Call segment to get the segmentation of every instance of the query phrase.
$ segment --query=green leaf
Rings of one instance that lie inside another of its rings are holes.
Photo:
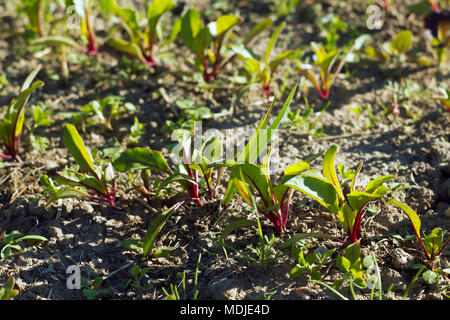
[[[355,220],[358,212],[357,210],[353,210],[350,206],[345,203],[344,203],[338,212],[338,218],[340,223],[346,232],[352,231],[354,226]]]
[[[287,167],[284,172],[284,176],[298,175],[309,169],[310,166],[309,163],[305,162],[298,162]]]
[[[66,123],[64,130],[64,141],[66,146],[70,152],[81,169],[100,180],[100,178],[97,173],[94,167],[93,160],[77,130],[72,124]]]
[[[248,142],[243,151],[237,158],[237,162],[254,163],[265,149],[269,143],[273,134],[287,114],[289,109],[290,104],[298,86],[298,83],[291,91],[281,110],[276,118],[268,128],[267,127],[270,114],[274,105],[275,99],[272,102],[267,112],[259,124],[257,129]],[[227,191],[221,203],[225,206],[230,202],[236,191],[236,187],[234,184],[233,180],[230,180],[228,186]]]
[[[223,35],[232,28],[240,22],[240,18],[236,16],[232,15],[222,15],[214,22],[212,22],[208,24],[208,28],[210,32],[213,37],[219,37]]]
[[[189,9],[184,15],[182,20],[181,29],[181,36],[184,43],[194,52],[201,52],[204,47],[202,41],[198,40],[201,35],[201,33],[204,28],[204,26],[198,11],[194,9]]]
[[[89,194],[78,189],[74,188],[65,188],[65,189],[54,191],[51,195],[47,201],[47,205],[48,204],[58,199],[68,198],[79,197],[89,197]]]
[[[347,247],[345,252],[345,256],[351,263],[350,270],[353,275],[355,279],[359,279],[359,284],[365,286],[365,282],[363,279],[361,262],[360,255],[360,242],[356,242],[356,243],[351,244]]]
[[[431,270],[426,270],[422,275],[423,280],[429,285],[435,284],[437,281],[439,277],[438,273],[435,272]]]
[[[427,251],[431,256],[431,257],[435,257],[440,250],[443,244],[443,233],[441,229],[439,228],[434,228],[431,233],[427,235],[423,241],[423,243]]]
[[[105,185],[106,180],[102,177],[102,179],[103,180],[99,181],[95,178],[91,177],[88,177],[80,181],[81,186],[86,186],[91,188],[105,195],[106,195],[106,183]]]
[[[33,91],[43,86],[45,84],[41,81],[35,81],[30,87],[21,92],[17,98],[12,100],[3,119],[3,120],[0,124],[0,135],[5,145],[12,147],[15,143],[16,138],[21,134],[23,126],[24,120],[24,108],[30,97]]]
[[[128,249],[133,250],[139,251],[141,254],[143,251],[143,245],[142,241],[137,240],[133,239],[122,240],[122,246]]]
[[[42,68],[42,64],[39,64],[27,77],[24,81],[21,88],[21,92],[22,92],[29,88],[34,79],[41,69]]]
[[[313,280],[319,280],[323,277],[322,276],[320,272],[321,271],[316,270],[312,270],[310,275]]]
[[[167,255],[171,252],[178,248],[179,247],[175,247],[161,246],[162,247],[155,248],[153,251],[152,255],[157,258],[166,256]]]
[[[292,50],[287,50],[277,56],[269,63],[269,66],[270,68],[272,74],[282,62],[283,61],[294,55],[296,52]]]
[[[421,226],[421,222],[419,217],[415,211],[411,209],[408,205],[401,203],[395,199],[390,199],[388,202],[391,204],[396,206],[400,208],[407,216],[411,222],[417,239],[421,240],[420,232]]]
[[[375,179],[368,183],[365,189],[365,192],[369,193],[373,193],[376,189],[384,183],[388,181],[392,180],[396,177],[393,175],[387,175]]]
[[[351,262],[346,258],[342,256],[338,256],[336,260],[336,265],[339,270],[343,272],[350,272],[351,264]]]
[[[129,54],[142,61],[145,61],[145,58],[140,48],[137,44],[126,41],[121,39],[113,38],[108,41],[107,44],[114,48],[118,50],[126,53]]]
[[[369,268],[373,266],[374,264],[375,266],[375,263],[373,257],[370,255],[364,258],[362,263],[365,268]]]
[[[2,259],[6,259],[11,255],[12,249],[11,251],[11,246],[10,244],[6,244],[5,247],[4,245],[0,252],[0,258]]]
[[[165,224],[172,213],[183,204],[183,202],[179,202],[167,210],[156,217],[151,223],[144,237],[143,244],[143,255],[146,256],[152,252],[154,244],[156,237],[162,228]]]
[[[238,157],[238,162],[254,163],[266,148],[275,132],[284,118],[286,117],[290,105],[297,88],[298,84],[297,83],[291,91],[282,108],[276,118],[269,127],[267,127],[270,114],[272,110],[274,104],[275,98],[263,119],[261,121],[255,133],[251,137],[249,141],[245,147],[243,152]]]
[[[291,269],[290,273],[290,277],[294,279],[295,278],[299,277],[304,273],[309,271],[308,267],[306,266],[302,266],[298,264],[292,269]]]
[[[32,240],[33,241],[48,241],[48,239],[42,236],[36,235],[26,235],[22,237],[21,237],[16,240],[17,242],[20,241]]]
[[[182,22],[182,18],[179,18],[175,20],[172,26],[171,32],[168,39],[167,39],[163,41],[159,44],[159,47],[162,47],[169,44],[174,42],[176,39],[181,30]]]
[[[259,195],[262,197],[266,207],[272,203],[271,194],[270,190],[271,186],[267,176],[264,173],[261,167],[257,165],[253,164],[241,164],[233,167],[231,171],[231,177],[234,181],[239,180],[247,185],[252,187],[254,190],[258,191]],[[248,203],[249,198],[247,190],[243,190],[239,188],[238,189],[244,199]],[[238,186],[240,184],[235,184]]]
[[[79,186],[82,184],[80,183],[85,177],[85,175],[81,173],[69,169],[65,169],[61,172],[57,172],[57,174],[54,178],[54,179],[57,183],[61,185]]]
[[[115,169],[121,172],[125,172],[131,170],[136,170],[149,169],[163,172],[168,173],[173,173],[160,151],[155,151],[148,148],[136,147],[137,148],[130,149],[123,152],[115,159],[111,162]]]
[[[9,300],[13,297],[19,294],[19,291],[15,289],[14,288],[15,284],[15,280],[11,275],[6,282],[0,289],[0,300]]]
[[[29,44],[34,45],[55,46],[66,46],[73,47],[81,50],[81,46],[76,42],[70,38],[65,37],[61,36],[48,36],[46,37],[42,37],[34,40]]]
[[[283,184],[287,186],[295,189],[311,197],[333,213],[337,214],[339,206],[338,196],[335,187],[331,183],[324,179],[316,176],[311,175],[307,175],[308,171],[307,173],[287,178]]]
[[[174,8],[175,8],[175,5],[172,0],[153,0],[151,4],[150,4],[148,8],[147,15],[148,22],[150,34],[152,34],[157,31],[156,30],[156,26],[162,15],[168,12]]]
[[[358,211],[365,205],[369,202],[377,199],[382,197],[383,195],[373,193],[369,193],[360,191],[353,191],[347,195],[347,199],[350,205],[353,210]]]
[[[337,193],[338,193],[340,200],[344,200],[344,196],[341,188],[339,182],[336,172],[335,167],[335,156],[338,148],[337,145],[333,144],[327,151],[324,156],[323,161],[323,174],[326,179],[335,187]]]
[[[354,191],[355,189],[355,184],[358,176],[361,170],[363,165],[363,161],[361,161],[356,170],[354,173],[353,177],[351,181],[351,186],[350,191]],[[366,187],[366,190],[368,193],[367,189]]]
[[[391,46],[391,50],[396,53],[399,54],[403,54],[407,52],[410,48],[412,43],[412,38],[413,36],[411,31],[407,30],[404,30],[397,34],[397,35],[392,42]]]
[[[269,63],[270,55],[277,39],[280,33],[284,27],[286,23],[283,21],[276,29],[270,38],[266,49],[264,59],[265,65],[269,65]]]

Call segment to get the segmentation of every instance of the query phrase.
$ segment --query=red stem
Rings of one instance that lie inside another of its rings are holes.
[[[440,7],[439,4],[432,0],[428,0],[428,1],[432,7],[433,11],[440,11]]]
[[[286,225],[290,206],[292,199],[294,189],[290,189],[289,191],[289,195],[287,200],[286,207],[284,211],[283,221],[282,224],[284,230]]]
[[[193,201],[196,201],[199,206],[203,206],[203,204],[200,199],[198,192],[198,185],[191,182],[188,182],[189,186],[187,190]],[[196,182],[198,182],[198,173],[195,169],[195,177],[189,165],[189,160],[185,149],[183,146],[183,155],[185,162],[185,166],[189,176],[192,179]]]
[[[89,12],[87,8],[85,8],[86,22],[86,27],[88,31],[88,36],[89,44],[88,51],[88,55],[93,55],[93,56],[97,55],[97,51],[95,43],[95,35],[91,26],[89,16]]]
[[[10,155],[6,155],[6,154],[0,152],[0,157],[3,159],[7,160],[11,159],[11,156]]]
[[[263,85],[263,91],[266,95],[267,99],[269,99],[271,94],[270,84],[266,85]]]

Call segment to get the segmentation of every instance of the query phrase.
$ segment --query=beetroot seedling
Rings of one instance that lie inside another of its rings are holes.
[[[175,176],[169,177],[169,181],[176,179],[181,186],[187,191],[190,196],[200,206],[204,205],[201,200],[199,191],[202,190],[206,196],[208,200],[213,200],[215,192],[220,183],[224,168],[219,168],[216,177],[215,184],[213,180],[213,173],[216,168],[210,166],[210,163],[218,160],[222,154],[222,142],[217,138],[209,138],[202,141],[197,147],[194,142],[189,133],[182,135],[179,142],[172,151],[180,157],[182,163],[174,165]],[[188,178],[183,180],[183,177]]]
[[[250,138],[243,151],[234,159],[230,159],[216,163],[211,163],[210,166],[214,166],[222,164],[254,164],[266,149],[286,115],[289,111],[289,107],[297,89],[298,83],[291,91],[282,108],[277,116],[269,126],[269,118],[274,106],[275,100],[274,98],[268,110],[259,123],[255,133]],[[230,202],[235,194],[238,190],[232,178],[230,179],[228,185],[226,193],[222,200],[222,205],[227,206]]]
[[[244,37],[240,46],[233,46],[227,42],[232,29],[242,20],[239,17],[231,15],[224,15],[211,22],[206,27],[200,16],[200,13],[194,9],[189,9],[182,18],[181,31],[181,35],[184,43],[195,55],[194,66],[202,73],[204,82],[210,83],[215,80],[224,69],[228,65],[238,57],[239,50],[251,43],[257,35],[272,25],[272,21],[269,19],[264,20],[252,28],[248,34]]]
[[[6,282],[5,284],[0,287],[0,300],[11,300],[13,297],[18,295],[20,290],[14,289],[15,285],[15,280],[13,276],[10,276]]]
[[[135,148],[129,149],[119,154],[113,159],[112,164],[117,171],[122,172],[132,172],[136,170],[139,171],[143,182],[143,186],[135,187],[138,192],[150,201],[152,191],[150,179],[151,171],[155,171],[167,175],[173,175],[173,171],[168,164],[161,152],[152,150],[148,148],[137,147]]]
[[[340,50],[335,50],[327,51],[322,45],[312,42],[311,45],[316,55],[316,60],[315,64],[320,67],[320,76],[316,77],[312,71],[313,66],[308,64],[303,64],[298,60],[295,61],[297,66],[298,71],[312,83],[320,97],[325,100],[328,99],[332,85],[338,75],[342,69],[350,53],[353,51],[354,45],[350,48],[342,58],[339,64],[332,74],[332,70],[336,62],[340,55]]]
[[[363,190],[357,190],[356,185],[357,179],[363,163],[361,162],[356,170],[349,174],[347,178],[348,183],[348,187],[342,188],[335,170],[335,156],[338,148],[337,145],[332,145],[324,155],[322,174],[315,170],[308,170],[300,174],[285,179],[284,185],[288,187],[293,188],[309,196],[337,216],[340,223],[347,235],[347,243],[355,243],[362,238],[361,229],[362,218],[367,204],[372,201],[382,198],[388,191],[384,183],[395,178],[391,175],[383,176],[370,181]]]
[[[89,152],[75,127],[70,124],[66,124],[64,128],[64,141],[66,146],[78,165],[79,171],[67,169],[57,173],[54,179],[60,186],[55,186],[52,180],[45,176],[41,177],[41,182],[46,188],[46,193],[50,195],[47,201],[48,204],[60,198],[77,197],[86,198],[95,201],[108,203],[111,207],[115,207],[114,201],[116,197],[116,188],[114,178],[114,171],[111,164],[103,165],[95,165],[91,152]]]
[[[91,18],[90,11],[92,7],[91,0],[73,0],[75,7],[75,12],[79,15],[80,19],[80,29],[82,35],[87,38],[88,42],[87,48],[83,51],[89,55],[93,56],[97,55],[97,49],[96,45],[95,34],[92,23]]]
[[[24,82],[21,88],[21,92],[18,96],[10,102],[5,115],[0,125],[0,135],[3,145],[6,150],[6,153],[0,153],[0,157],[4,159],[11,159],[20,162],[22,161],[19,155],[20,142],[21,140],[23,127],[25,119],[25,113],[24,108],[30,97],[33,92],[45,84],[41,81],[32,82],[35,77],[40,70],[41,66],[39,66],[33,70]]]
[[[20,245],[19,242],[26,241],[36,241],[45,242],[49,240],[43,236],[35,235],[25,235],[16,230],[15,230],[8,234],[4,233],[0,234],[0,260],[6,259],[12,255],[13,250],[19,251],[23,250]]]
[[[128,34],[130,40],[126,40],[119,38],[113,38],[107,42],[112,47],[136,58],[144,64],[150,67],[156,65],[155,56],[155,48],[158,47],[160,49],[174,41],[179,33],[181,25],[181,19],[177,19],[174,23],[169,38],[161,41],[157,46],[159,23],[163,16],[176,7],[172,0],[154,0],[148,5],[146,19],[146,30],[141,30],[139,23],[142,19],[140,13],[131,9],[125,9],[121,7],[113,0],[102,0],[102,9],[107,15],[112,14],[119,17],[122,20],[124,28]]]
[[[394,199],[390,199],[388,202],[393,205],[399,208],[406,214],[412,225],[417,240],[423,252],[425,262],[432,271],[436,266],[439,261],[439,257],[443,252],[449,243],[450,238],[443,242],[443,232],[440,227],[435,228],[427,235],[423,239],[421,233],[421,221],[417,213],[407,205],[400,202]]]
[[[68,23],[70,25],[79,25],[81,35],[87,43],[82,45],[80,44],[69,36],[55,35],[42,36],[32,41],[31,45],[55,46],[59,48],[63,55],[65,56],[65,48],[66,46],[74,48],[90,56],[97,56],[97,50],[96,37],[92,23],[90,10],[93,6],[91,4],[91,0],[74,0],[66,2],[67,8],[66,7]]]
[[[264,58],[262,59],[252,54],[248,51],[243,51],[241,54],[242,59],[245,63],[244,67],[249,74],[256,74],[257,79],[262,85],[263,91],[266,95],[268,99],[270,97],[271,93],[270,85],[275,72],[282,62],[286,60],[291,58],[298,53],[292,50],[287,50],[281,53],[271,60],[270,58],[272,50],[274,47],[278,37],[285,25],[285,21],[279,25],[270,38],[267,46],[265,51]]]
[[[270,174],[270,162],[268,158],[264,165],[248,164],[238,164],[233,166],[231,170],[231,178],[236,186],[238,191],[242,198],[247,204],[252,205],[252,194],[253,190],[259,196],[260,200],[256,206],[258,213],[262,215],[270,221],[279,234],[283,233],[286,229],[286,224],[294,189],[285,186],[283,182],[291,177],[309,169],[309,164],[305,162],[300,162],[287,167],[279,184],[275,184],[271,181]]]
[[[139,147],[127,150],[120,154],[113,162],[114,167],[121,172],[126,172],[134,170],[142,170],[141,177],[145,185],[136,189],[150,201],[152,191],[150,185],[150,171],[156,171],[166,176],[158,183],[158,187],[155,191],[157,195],[164,187],[176,182],[189,196],[187,200],[196,202],[200,206],[204,205],[201,199],[200,191],[203,191],[208,200],[213,200],[215,192],[220,183],[222,176],[223,168],[219,169],[217,175],[215,183],[212,175],[215,168],[209,166],[211,162],[216,161],[220,156],[222,152],[222,148],[221,141],[216,138],[205,139],[201,144],[199,149],[195,149],[190,134],[182,136],[180,142],[174,147],[173,151],[182,161],[170,167],[161,152]]]

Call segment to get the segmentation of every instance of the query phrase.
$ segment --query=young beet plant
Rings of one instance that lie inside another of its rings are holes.
[[[73,5],[74,3],[76,13],[80,16],[80,25],[81,31],[80,29],[82,35],[87,38],[88,42],[87,48],[83,51],[89,55],[93,55],[93,56],[97,55],[97,50],[95,37],[95,33],[91,22],[90,11],[92,7],[91,0],[73,0]]]
[[[323,167],[322,174],[315,170],[308,170],[299,175],[289,177],[284,181],[284,185],[288,187],[293,188],[309,196],[333,213],[337,215],[340,223],[348,237],[347,243],[355,243],[362,237],[361,230],[361,223],[365,207],[370,202],[383,197],[388,191],[387,187],[382,184],[395,178],[391,175],[380,177],[369,182],[363,190],[356,190],[356,183],[357,179],[362,166],[362,161],[359,165],[356,171],[349,173],[346,178],[350,184],[348,191],[341,187],[335,169],[335,156],[338,148],[336,145],[332,145],[325,154],[323,160]]]
[[[137,147],[135,148],[129,149],[119,154],[113,159],[112,164],[115,169],[120,172],[128,172],[139,171],[143,182],[143,186],[137,186],[136,190],[142,195],[150,201],[151,197],[152,188],[150,180],[151,171],[155,171],[167,175],[173,175],[173,171],[170,167],[160,151],[151,150],[150,148]]]
[[[280,183],[275,184],[271,181],[270,174],[270,161],[267,159],[266,163],[262,165],[250,164],[238,164],[232,167],[231,172],[231,178],[243,200],[249,205],[253,205],[251,191],[255,191],[260,200],[257,206],[258,213],[263,215],[271,222],[279,234],[283,233],[286,229],[286,224],[293,193],[294,189],[282,184],[291,177],[301,173],[309,168],[309,164],[305,162],[300,162],[290,166],[286,169]]]
[[[337,76],[343,68],[349,54],[353,51],[354,44],[341,59],[339,64],[333,73],[332,72],[333,67],[340,55],[340,50],[332,50],[328,52],[326,50],[322,45],[312,42],[311,45],[316,55],[316,60],[315,64],[320,67],[320,77],[318,78],[311,72],[312,68],[312,65],[306,64],[301,64],[299,60],[295,61],[298,69],[303,76],[304,76],[312,83],[320,97],[326,100],[328,99],[331,87]]]
[[[158,37],[158,33],[159,23],[164,14],[165,14],[176,7],[172,0],[154,0],[148,6],[146,19],[147,29],[143,32],[138,24],[141,19],[138,12],[131,9],[126,9],[122,8],[113,0],[102,0],[101,4],[103,12],[107,14],[111,13],[118,16],[122,21],[125,29],[129,36],[129,41],[118,38],[114,38],[108,41],[108,44],[118,50],[124,52],[133,56],[149,67],[156,64],[154,57],[154,53]],[[169,38],[159,43],[158,47],[161,48],[173,42],[179,33],[181,26],[181,19],[177,19],[174,23]]]
[[[241,56],[245,63],[244,67],[249,74],[256,74],[259,81],[262,85],[263,91],[269,99],[271,93],[270,84],[272,79],[275,72],[279,66],[283,61],[292,57],[296,52],[292,50],[287,50],[281,53],[271,60],[270,59],[271,52],[275,45],[276,41],[278,37],[285,25],[285,21],[279,25],[270,38],[264,54],[264,60],[258,57],[251,53],[247,50],[241,50]]]
[[[160,152],[145,148],[139,147],[127,150],[114,159],[113,165],[119,172],[128,172],[134,170],[141,170],[141,177],[144,183],[144,187],[138,187],[137,190],[149,200],[151,199],[150,171],[155,171],[167,176],[157,184],[156,194],[160,192],[163,188],[173,183],[177,183],[189,196],[185,201],[195,201],[199,206],[203,205],[200,194],[201,189],[209,200],[213,200],[215,191],[221,180],[223,169],[220,169],[215,183],[213,183],[213,174],[214,168],[209,167],[210,163],[218,159],[222,151],[222,146],[220,140],[216,138],[205,139],[199,148],[193,148],[190,135],[184,135],[173,151],[179,158],[181,163],[176,164],[170,167]]]
[[[269,109],[259,123],[257,128],[253,135],[250,138],[243,151],[234,159],[217,161],[209,165],[209,167],[223,166],[228,167],[237,164],[254,164],[267,148],[280,125],[288,113],[290,105],[298,86],[298,83],[291,91],[282,108],[272,123],[269,124],[269,118],[273,108],[276,99],[273,99]],[[229,205],[239,186],[234,183],[234,179],[230,179],[228,185],[226,193],[222,200],[222,204],[224,207]]]
[[[21,88],[21,92],[18,96],[10,102],[5,115],[0,125],[0,135],[3,145],[6,150],[6,153],[0,153],[0,157],[4,159],[11,159],[20,162],[22,161],[19,155],[19,149],[25,117],[24,108],[30,97],[33,92],[45,84],[41,81],[36,81],[31,84],[31,83],[39,71],[41,67],[39,66],[33,70],[24,82]]]
[[[64,128],[64,143],[69,150],[79,167],[79,171],[67,169],[61,172],[58,172],[54,179],[60,186],[55,186],[53,180],[44,174],[41,178],[41,182],[46,188],[43,194],[50,195],[46,203],[50,203],[60,198],[77,197],[87,198],[95,201],[108,203],[111,207],[115,207],[116,190],[114,178],[114,170],[110,163],[104,167],[100,165],[95,165],[94,160],[91,154],[87,149],[82,139],[74,126],[70,124],[66,124]]]
[[[421,222],[419,217],[417,213],[408,206],[394,199],[390,199],[388,202],[393,205],[399,208],[406,214],[410,221],[412,225],[418,242],[423,251],[424,256],[428,265],[432,269],[435,267],[439,260],[439,257],[445,249],[449,243],[450,237],[445,243],[443,240],[443,231],[439,228],[434,228],[431,233],[427,235],[422,240],[421,231]]]
[[[182,18],[181,29],[181,33],[182,39],[185,44],[195,55],[194,65],[202,73],[204,81],[208,83],[216,79],[226,66],[238,57],[239,48],[247,46],[260,33],[272,25],[272,21],[269,19],[264,20],[256,25],[244,38],[241,45],[234,47],[227,43],[229,33],[241,20],[239,17],[231,15],[224,15],[211,22],[205,26],[200,16],[200,13],[194,9],[189,9]],[[226,57],[226,48],[231,53]]]
[[[296,85],[291,91],[279,114],[270,125],[268,124],[270,114],[274,106],[275,98],[267,112],[259,124],[256,131],[250,138],[243,151],[234,159],[216,161],[209,164],[209,167],[231,167],[231,176],[226,193],[222,201],[222,206],[227,206],[237,191],[246,203],[253,206],[253,191],[261,198],[257,206],[257,212],[260,213],[268,219],[279,233],[283,233],[286,228],[286,224],[293,191],[289,188],[283,185],[284,180],[309,168],[308,162],[300,162],[287,168],[280,183],[274,185],[270,178],[270,147],[262,165],[255,164],[257,160],[267,148],[284,117],[288,113],[289,107],[298,85]]]
[[[80,25],[80,33],[87,43],[86,45],[81,45],[70,37],[58,35],[50,35],[41,37],[32,41],[31,45],[41,45],[54,46],[64,48],[67,46],[75,48],[78,50],[91,56],[97,56],[97,46],[93,27],[91,19],[90,10],[92,7],[91,0],[74,0],[70,1],[66,1],[67,11],[67,18],[70,25]]]

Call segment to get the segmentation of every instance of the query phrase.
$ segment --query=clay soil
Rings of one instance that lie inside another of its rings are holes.
[[[226,226],[236,219],[252,217],[252,210],[236,194],[230,207],[222,208],[219,201],[226,188],[226,178],[216,199],[200,207],[190,204],[184,205],[173,214],[158,236],[157,244],[178,247],[164,258],[143,257],[138,252],[123,248],[122,241],[131,239],[140,240],[156,215],[176,202],[176,194],[151,201],[152,210],[137,194],[119,185],[116,209],[82,199],[67,199],[47,205],[39,179],[42,174],[53,176],[58,171],[74,165],[62,140],[62,128],[67,119],[61,112],[74,112],[90,101],[112,95],[122,96],[137,107],[136,113],[113,120],[114,131],[105,130],[100,126],[87,127],[80,132],[88,148],[103,150],[116,145],[116,139],[125,143],[135,115],[147,127],[138,144],[168,153],[167,146],[172,143],[169,132],[161,130],[167,120],[177,121],[182,115],[174,101],[188,99],[208,107],[215,113],[233,108],[233,114],[204,121],[204,128],[253,130],[269,106],[259,86],[255,85],[238,99],[232,97],[244,86],[230,80],[240,69],[230,67],[214,89],[202,89],[192,77],[179,75],[175,71],[194,71],[186,61],[187,50],[178,39],[156,68],[132,70],[130,62],[125,67],[120,54],[101,44],[97,60],[76,54],[69,55],[70,76],[67,81],[61,80],[58,59],[54,56],[34,57],[22,35],[27,19],[16,14],[13,4],[0,5],[0,74],[5,73],[10,84],[1,91],[0,102],[4,111],[29,72],[40,63],[45,66],[38,76],[46,85],[31,96],[29,106],[42,102],[51,107],[55,123],[50,127],[36,129],[33,134],[49,138],[48,150],[34,150],[28,138],[30,130],[25,129],[21,152],[22,164],[6,162],[0,170],[0,233],[13,231],[44,236],[49,240],[44,244],[22,243],[22,250],[0,261],[0,285],[13,275],[20,293],[15,299],[31,300],[38,299],[86,299],[86,292],[68,289],[66,269],[71,265],[79,265],[82,276],[89,280],[104,278],[100,288],[106,290],[95,299],[163,299],[171,284],[180,285],[180,274],[186,271],[188,294],[192,291],[197,258],[201,254],[198,277],[199,299],[224,299],[241,300],[272,292],[271,300],[338,299],[335,295],[321,286],[308,282],[308,274],[292,279],[289,274],[296,263],[290,256],[290,250],[274,247],[278,256],[265,270],[242,258],[237,252],[251,255],[259,240],[256,227],[247,227],[236,230],[225,241],[237,251],[223,249],[216,246],[216,241]],[[401,80],[395,68],[358,59],[358,63],[349,63],[336,81],[329,99],[331,104],[316,126],[323,126],[323,136],[311,138],[305,130],[296,128],[279,130],[280,165],[291,164],[327,148],[333,143],[340,145],[336,160],[352,169],[364,160],[363,173],[369,177],[392,173],[405,188],[394,195],[419,212],[424,232],[438,226],[448,233],[450,221],[450,115],[441,105],[430,97],[438,94],[437,87],[444,82],[450,88],[450,78],[445,68],[423,67],[413,61],[404,63]],[[409,221],[397,208],[380,201],[373,212],[367,212],[363,220],[362,258],[374,252],[380,267],[383,290],[393,286],[389,299],[400,299],[416,273],[412,266],[421,262],[420,246],[413,240],[402,241],[393,235],[405,236],[414,234]],[[405,7],[411,1],[401,1],[386,15],[382,29],[371,31],[366,28],[365,13],[368,1],[316,1],[322,3],[323,11],[332,10],[351,27],[341,34],[341,42],[354,30],[369,33],[378,44],[388,41],[401,30],[408,29],[414,33],[413,49],[408,55],[413,58],[419,51],[433,57],[423,30],[423,16],[412,13]],[[344,233],[336,218],[313,201],[296,192],[287,225],[288,232],[277,236],[277,245],[299,233],[318,232],[330,234],[333,238],[309,241],[308,253],[320,246],[337,249],[332,258],[344,253],[342,244],[334,239],[344,239]],[[277,44],[276,51],[290,48],[308,51],[310,41],[323,41],[308,5],[303,5],[290,16]],[[243,20],[238,35],[262,19],[273,15],[268,1],[230,1],[212,14],[239,12]],[[278,96],[273,114],[279,111],[291,88],[301,79],[292,65],[282,65],[273,82],[273,92]],[[385,117],[380,104],[389,105],[395,100],[394,92],[387,87],[389,81],[415,83],[420,89],[401,102],[403,106],[397,119]],[[442,275],[437,284],[429,286],[420,278],[411,289],[407,299],[447,299],[449,278]],[[291,104],[291,111],[304,107],[304,96],[318,114],[325,104],[312,88],[305,87],[298,91]],[[132,278],[128,270],[134,265],[151,268],[141,283],[149,289],[122,287],[122,281]],[[343,277],[332,261],[321,269],[324,282],[330,284]],[[367,111],[358,118],[348,107],[352,105],[362,106],[371,105],[376,120],[373,124]],[[98,43],[103,44],[112,21],[97,25]],[[269,36],[268,31],[255,43],[254,50],[261,54]],[[199,10],[211,8],[213,1],[187,1]],[[449,250],[441,255],[440,268],[449,268]],[[369,299],[370,290],[356,290],[358,299]],[[345,285],[341,291],[345,296],[351,296]],[[263,228],[266,234],[274,233],[271,228]],[[27,120],[33,117],[28,107]],[[320,168],[320,158],[313,165]],[[124,76],[124,68],[132,75]]]

